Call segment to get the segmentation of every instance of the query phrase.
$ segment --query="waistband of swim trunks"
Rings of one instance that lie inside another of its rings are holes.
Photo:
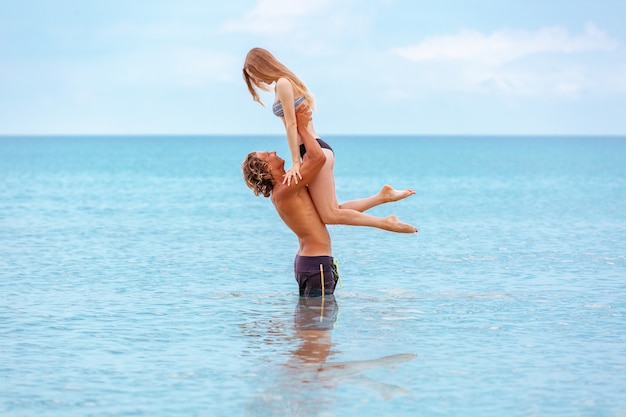
[[[328,265],[332,265],[334,257],[330,256],[306,256],[296,255],[295,261],[295,265],[297,269],[306,269],[315,268],[319,269],[319,264]]]

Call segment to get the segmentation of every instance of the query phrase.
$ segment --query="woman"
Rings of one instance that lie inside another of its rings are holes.
[[[289,185],[293,179],[295,183],[302,178],[299,170],[302,159],[306,158],[306,150],[298,134],[295,111],[296,107],[305,102],[314,109],[314,100],[313,96],[306,86],[295,74],[279,61],[267,50],[260,48],[253,48],[248,52],[243,69],[243,77],[254,100],[262,105],[257,89],[270,92],[274,84],[275,99],[272,109],[275,115],[281,118],[284,124],[292,161],[292,167],[286,172],[283,182]],[[360,206],[349,204],[342,206],[338,204],[335,192],[335,186],[333,169],[334,165],[334,154],[332,148],[325,142],[319,138],[311,121],[306,128],[317,140],[326,155],[326,163],[318,175],[308,186],[309,191],[318,212],[323,222],[327,224],[337,224],[378,227],[379,219],[359,211]],[[414,194],[414,190],[396,190],[389,186],[384,186],[377,196],[382,197],[387,201],[397,201]],[[398,228],[397,232],[412,233],[418,231],[405,228]]]

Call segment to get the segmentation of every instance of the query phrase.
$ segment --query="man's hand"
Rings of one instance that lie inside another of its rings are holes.
[[[301,103],[296,110],[296,119],[298,130],[305,130],[312,119],[312,112],[308,104],[304,103]]]

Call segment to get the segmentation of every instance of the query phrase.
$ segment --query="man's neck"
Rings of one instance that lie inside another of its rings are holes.
[[[282,183],[283,180],[286,173],[287,172],[283,169],[275,169],[271,172],[274,182],[275,186],[278,184]]]

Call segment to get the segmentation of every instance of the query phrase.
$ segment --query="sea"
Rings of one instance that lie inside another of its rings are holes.
[[[329,227],[341,278],[335,294],[318,300],[300,300],[292,269],[298,241],[278,217],[269,199],[255,196],[242,181],[241,163],[250,150],[273,150],[288,156],[283,136],[0,136],[0,416],[26,416],[360,416],[494,416],[626,416],[626,136],[323,136],[335,151],[336,195],[341,202],[376,194],[384,184],[416,191],[410,198],[372,208],[368,213],[383,217],[393,214],[420,229],[418,234],[398,234],[371,228],[335,225]]]

